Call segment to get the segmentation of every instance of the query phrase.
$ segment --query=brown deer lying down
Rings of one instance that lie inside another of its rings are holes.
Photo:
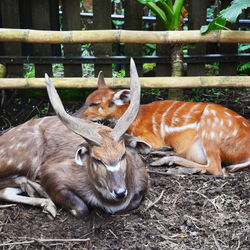
[[[159,165],[175,163],[182,166],[198,168],[204,170],[208,173],[214,175],[221,175],[222,171],[221,162],[232,165],[226,167],[229,172],[233,172],[250,166],[250,124],[246,119],[234,112],[220,105],[204,103],[196,103],[166,100],[167,101],[159,101],[148,104],[141,105],[137,117],[128,129],[128,133],[138,137],[148,143],[154,148],[165,146],[171,146],[174,150],[177,156],[166,156],[157,161],[152,163],[152,165]],[[118,120],[127,109],[130,101],[130,90],[121,90],[116,93],[107,87],[102,73],[100,73],[98,79],[98,89],[88,96],[84,105],[75,115],[81,118],[85,117],[94,121],[107,119],[114,120]]]
[[[73,215],[78,216],[86,215],[91,207],[99,207],[111,213],[123,210],[136,208],[140,203],[148,188],[148,175],[144,164],[136,151],[137,150],[141,153],[147,153],[151,150],[149,145],[138,139],[125,133],[137,114],[140,102],[140,85],[134,62],[131,59],[131,103],[126,112],[119,120],[114,129],[82,119],[70,116],[65,111],[58,95],[48,76],[46,76],[47,88],[50,100],[57,114],[54,116],[31,120],[8,131],[0,137],[0,189],[0,199],[34,205],[43,206],[55,217],[56,211],[53,202],[70,211]],[[43,188],[52,200],[41,198],[36,198],[18,195],[22,192],[20,187],[32,195],[33,191],[37,191],[44,196]],[[42,188],[32,181],[39,178]]]

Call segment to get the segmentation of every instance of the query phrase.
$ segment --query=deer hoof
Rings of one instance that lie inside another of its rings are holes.
[[[55,205],[52,201],[52,200],[48,198],[49,199],[44,199],[44,201],[41,206],[43,207],[43,212],[48,213],[49,213],[54,219],[57,213],[56,211],[56,207]]]

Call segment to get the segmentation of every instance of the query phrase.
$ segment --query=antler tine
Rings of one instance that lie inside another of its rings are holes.
[[[140,97],[141,91],[139,79],[135,63],[134,62],[133,58],[131,58],[130,63],[130,77],[131,77],[130,81],[131,99],[130,104],[128,108],[121,118],[118,121],[115,127],[112,131],[111,134],[116,141],[119,141],[121,137],[127,130],[137,115],[139,109],[140,103]]]
[[[82,119],[79,119],[75,117],[73,117],[67,114],[65,110],[58,94],[48,75],[46,74],[45,73],[45,78],[46,82],[47,90],[49,97],[51,103],[57,115],[64,125],[77,134],[81,136],[85,139],[91,144],[100,146],[101,144],[101,136],[88,126],[88,123]]]

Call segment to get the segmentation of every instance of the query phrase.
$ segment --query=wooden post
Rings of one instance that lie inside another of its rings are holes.
[[[93,0],[93,13],[94,15],[93,19],[93,23],[94,29],[98,30],[103,29],[111,29],[111,1],[109,0]],[[112,55],[112,44],[106,43],[101,43],[99,44],[94,44],[94,55],[97,56],[107,56],[107,57]],[[105,77],[111,76],[112,74],[112,65],[102,64],[95,64],[95,75],[96,77],[101,69],[104,73]]]
[[[63,30],[81,30],[80,13],[80,0],[64,0],[62,1],[63,19]],[[75,77],[78,76],[82,76],[82,69],[80,64],[78,65],[64,65],[64,75],[69,77],[71,76]],[[80,56],[81,54],[81,46],[80,44],[70,45],[66,45],[65,43],[64,48],[64,55],[71,56]]]
[[[1,3],[2,17],[2,21],[3,27],[8,28],[20,28],[20,24],[19,5],[19,1],[17,0],[2,0]],[[21,48],[21,43],[4,43],[4,55],[13,56],[22,55]],[[23,75],[23,69],[22,65],[14,64],[8,64],[6,65],[7,69],[7,76],[10,77],[22,77]]]
[[[136,1],[132,0],[127,0],[125,1],[124,2],[124,8],[125,18],[124,29],[127,30],[141,30],[142,28],[143,5]],[[143,51],[143,46],[140,44],[125,44],[125,55],[133,57],[134,56],[141,56]],[[142,76],[142,64],[137,64],[137,69],[139,76]],[[129,65],[125,65],[126,76],[130,76],[130,69]]]
[[[32,11],[32,23],[33,29],[50,30],[50,15],[49,0],[38,0],[34,1],[31,1]],[[51,54],[51,45],[47,44],[35,44],[33,47],[34,52],[34,56],[50,56]],[[52,76],[52,65],[48,64],[36,64],[35,67],[35,73],[36,77],[44,77],[44,74],[47,73]]]
[[[199,30],[201,26],[206,24],[206,22],[207,0],[201,0],[197,1],[193,0],[190,0],[189,5],[189,15],[188,26],[189,30]],[[191,63],[193,64],[188,64],[188,69],[187,74],[188,76],[192,76],[205,75],[205,64],[197,63]],[[189,55],[202,55],[206,54],[206,44],[196,43],[194,48],[189,49]]]
[[[229,76],[236,75],[237,67],[237,62],[236,62],[230,61],[232,62],[224,62],[220,63],[219,70],[219,74],[222,75],[227,75]],[[219,51],[219,53],[224,54],[237,54],[238,50],[238,44],[234,43],[236,44],[220,44]],[[222,0],[221,3],[221,9],[225,9],[226,8],[230,5],[231,1],[232,0]],[[237,24],[229,24],[231,23],[227,24],[227,27],[233,30],[237,30]]]

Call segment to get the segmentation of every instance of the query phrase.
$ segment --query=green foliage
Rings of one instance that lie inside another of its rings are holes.
[[[25,72],[24,77],[27,78],[34,78],[35,76],[35,65],[33,64],[23,64],[24,72]]]
[[[155,56],[156,54],[156,44],[145,44],[143,52],[143,56],[150,56],[148,55],[152,56]]]
[[[219,13],[218,17],[213,20],[209,25],[202,26],[200,30],[202,35],[209,31],[214,30],[229,29],[225,27],[227,21],[231,23],[235,23],[237,18],[242,12],[243,9],[246,9],[250,7],[250,1],[248,0],[234,0],[230,3],[232,4],[227,8],[223,10]]]
[[[239,72],[242,72],[248,69],[250,69],[250,62],[248,62],[242,65],[240,65],[237,67],[237,71]]]
[[[172,0],[136,0],[150,9],[151,9],[154,14],[160,19],[166,30],[173,30],[178,29],[180,15],[184,0],[175,0],[174,5]]]
[[[246,52],[244,51],[250,50],[250,43],[239,43],[239,45],[238,52],[241,53]]]

